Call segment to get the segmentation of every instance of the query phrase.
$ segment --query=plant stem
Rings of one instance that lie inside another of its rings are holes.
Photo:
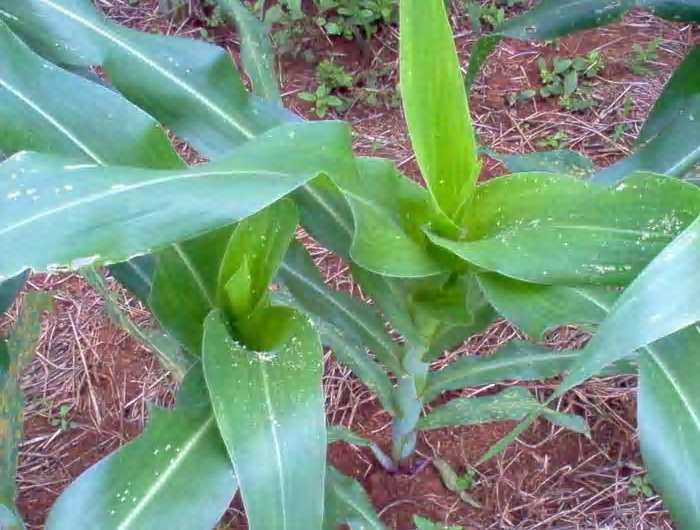
[[[395,397],[397,412],[392,423],[392,457],[398,466],[414,452],[416,444],[417,432],[416,428],[422,407],[422,401],[421,397],[425,386],[429,365],[422,360],[424,348],[409,347],[402,358],[402,372],[396,392]]]

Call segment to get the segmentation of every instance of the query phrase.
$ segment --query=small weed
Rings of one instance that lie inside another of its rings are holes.
[[[413,516],[413,522],[417,530],[463,530],[463,527],[458,525],[445,526],[439,523],[436,523],[428,519],[418,516]]]
[[[341,36],[349,40],[361,37],[361,30],[364,34],[364,38],[369,40],[377,31],[380,24],[390,24],[396,21],[398,5],[398,0],[319,0],[318,5],[320,14],[315,18],[315,22],[329,35]]]
[[[536,146],[548,149],[561,149],[563,146],[569,139],[568,135],[562,131],[558,131],[537,142]]]
[[[474,470],[468,469],[462,474],[458,474],[447,462],[439,458],[434,458],[432,462],[439,474],[443,483],[448,490],[458,495],[462,501],[476,508],[481,508],[481,505],[473,498],[467,492],[475,486],[476,482],[475,477],[476,475]]]
[[[325,85],[319,85],[314,92],[304,91],[299,94],[299,98],[312,104],[315,114],[320,118],[325,117],[329,109],[333,108],[339,111],[345,110],[347,103],[343,98],[331,94],[331,89]]]
[[[595,106],[595,102],[592,98],[592,84],[588,81],[581,81],[581,78],[590,79],[599,74],[604,68],[604,60],[599,51],[592,51],[586,55],[573,58],[565,58],[555,57],[552,62],[551,68],[544,59],[540,58],[538,62],[540,77],[543,86],[540,90],[540,95],[545,98],[558,96],[560,106],[566,110],[579,111]]]
[[[372,68],[361,74],[363,87],[359,90],[359,99],[363,101],[371,107],[377,107],[382,106],[387,109],[398,108],[401,103],[400,92],[399,88],[389,79],[394,69],[389,65],[386,66],[378,68]],[[383,79],[386,82],[382,83]]]
[[[65,404],[60,405],[57,413],[54,413],[54,409],[52,404],[47,399],[42,398],[36,401],[36,402],[40,410],[47,415],[47,420],[50,425],[54,427],[58,427],[61,432],[66,432],[76,426],[74,422],[70,421],[69,416],[72,406]]]
[[[641,76],[649,76],[652,72],[650,64],[658,59],[658,49],[662,41],[661,39],[657,37],[645,46],[635,42],[632,46],[632,52],[628,59],[627,64],[628,68],[635,74]]]
[[[536,90],[530,89],[527,89],[516,92],[508,93],[507,99],[510,106],[515,106],[521,103],[529,100],[536,96],[537,94]]]
[[[331,90],[345,88],[351,88],[353,85],[353,78],[345,69],[342,65],[338,65],[333,60],[323,59],[316,68],[316,76],[319,83],[328,86]]]
[[[618,142],[623,139],[624,136],[628,129],[628,124],[623,121],[615,125],[611,138],[615,141]],[[632,108],[632,100],[629,96],[625,96],[623,103],[623,107],[621,115],[621,119],[623,120],[627,119],[630,115]]]
[[[653,497],[655,494],[651,485],[648,480],[647,475],[639,476],[632,477],[628,486],[628,495],[632,497],[637,497],[642,496],[646,498]]]
[[[463,4],[466,9],[471,21],[472,29],[475,33],[481,33],[482,29],[482,23],[486,24],[495,30],[501,26],[506,20],[506,8],[510,8],[519,5],[524,4],[526,0],[490,0],[487,4],[482,4],[475,0],[464,0]]]
[[[331,60],[325,59],[319,63],[316,69],[316,76],[319,84],[313,92],[306,91],[299,93],[299,98],[305,101],[313,104],[314,111],[319,118],[323,118],[327,114],[328,110],[332,108],[338,111],[344,111],[347,107],[347,101],[341,96],[336,93],[339,90],[347,90],[353,86],[353,78],[342,66],[337,64]]]

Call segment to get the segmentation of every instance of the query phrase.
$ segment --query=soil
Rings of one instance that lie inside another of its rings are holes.
[[[559,405],[560,410],[583,414],[591,427],[591,439],[538,422],[503,454],[478,468],[477,483],[470,493],[483,507],[471,508],[445,488],[430,462],[414,474],[389,473],[377,465],[369,450],[335,442],[328,451],[331,464],[362,482],[383,521],[393,530],[411,530],[414,513],[447,523],[463,525],[465,529],[671,529],[671,525],[658,497],[638,498],[627,495],[628,479],[642,470],[635,428],[635,378],[598,379],[569,394]],[[475,83],[470,102],[480,142],[502,153],[518,153],[541,150],[537,142],[560,130],[569,135],[562,147],[576,149],[604,167],[625,155],[665,81],[692,44],[700,41],[695,28],[661,21],[637,11],[620,23],[565,38],[555,47],[512,41],[502,42]],[[19,506],[30,530],[41,529],[50,505],[71,480],[102,457],[140,433],[147,418],[147,402],[171,405],[174,386],[152,355],[109,321],[96,294],[75,275],[34,275],[29,288],[53,291],[58,307],[45,321],[41,346],[35,361],[22,378],[27,400],[25,439],[20,450]],[[536,59],[585,54],[600,49],[607,65],[594,82],[597,107],[580,113],[563,112],[554,99],[538,98],[512,107],[507,104],[507,94],[540,85]],[[349,111],[338,117],[352,121],[357,153],[392,158],[403,172],[420,181],[400,108],[367,105],[353,91]],[[329,421],[345,425],[389,451],[389,419],[363,385],[329,358],[325,381]],[[372,39],[370,55],[351,42],[314,33],[303,45],[320,57],[332,57],[347,68],[362,87],[365,72],[386,68],[381,78],[382,87],[391,91],[397,81],[397,30],[388,26]],[[509,422],[430,432],[420,437],[416,463],[438,456],[463,471],[514,426]],[[196,36],[203,22],[195,17],[176,24],[157,15],[157,0],[145,0],[136,8],[124,0],[96,0],[115,20],[147,30]],[[285,104],[310,120],[316,117],[296,95],[315,86],[314,66],[301,59],[281,58],[280,73]],[[462,355],[486,354],[519,333],[503,322],[445,355],[435,366]],[[663,39],[652,77],[634,76],[625,65],[633,42],[648,42],[657,36]],[[316,246],[311,250],[332,285],[361,296],[349,275],[347,265]],[[469,48],[475,39],[466,17],[453,10],[452,17],[461,58],[466,66]],[[549,339],[557,347],[580,345],[587,337],[574,329],[561,329]],[[121,291],[122,306],[140,323],[149,324],[152,317],[134,300]],[[239,498],[235,500],[226,518],[226,528],[246,529]],[[210,33],[218,43],[229,47],[237,61],[235,35],[224,27]],[[504,173],[501,165],[485,157],[482,180]],[[616,124],[627,123],[626,135],[614,142],[609,137]],[[631,116],[621,116],[622,99],[628,94],[634,100]],[[553,381],[527,385],[541,395],[552,390]],[[464,390],[463,395],[497,391],[493,388]],[[0,326],[0,332],[10,325],[17,308]],[[61,405],[69,407],[61,426]]]

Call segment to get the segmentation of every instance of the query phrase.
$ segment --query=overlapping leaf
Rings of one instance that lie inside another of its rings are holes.
[[[210,156],[219,156],[231,152],[235,146],[289,119],[290,115],[279,106],[265,102],[247,93],[230,57],[223,49],[201,41],[142,33],[107,21],[88,0],[6,0],[0,15],[8,25],[41,54],[56,63],[84,67],[101,65],[114,86],[125,96],[199,150]]]
[[[643,459],[654,487],[663,497],[665,506],[669,509],[679,530],[690,530],[700,526],[700,486],[697,479],[700,473],[700,454],[697,449],[700,438],[700,388],[697,383],[697,375],[700,369],[700,329],[696,324],[657,343],[640,356],[640,372],[638,406],[638,425]]]
[[[429,252],[427,240],[419,227],[430,222],[436,216],[428,193],[423,188],[399,174],[390,161],[376,158],[359,158],[357,162],[358,173],[341,181],[336,180],[351,206],[355,221],[355,232],[350,253],[353,261],[363,268],[385,276],[412,277],[430,276],[447,270],[446,265],[437,260],[437,251]]]
[[[299,243],[293,243],[280,269],[279,277],[305,311],[335,326],[342,337],[347,336],[356,344],[362,345],[372,351],[385,366],[396,373],[400,373],[400,358],[399,347],[386,332],[382,318],[368,306],[344,293],[336,292],[327,288],[305,249]],[[364,351],[359,352],[364,355]]]
[[[481,397],[453,399],[445,404],[435,408],[428,414],[419,420],[418,425],[419,430],[428,430],[454,426],[463,426],[480,424],[498,421],[509,421],[521,419],[534,411],[541,411],[541,405],[530,393],[525,387],[514,386],[494,395]],[[587,433],[587,428],[585,423],[580,417],[564,414],[548,409],[544,409],[543,413],[548,420],[580,433]]]
[[[151,417],[143,434],[135,440],[125,445],[85,471],[61,495],[50,512],[46,525],[47,530],[66,530],[78,528],[98,528],[106,530],[134,530],[148,528],[166,528],[176,530],[211,530],[228,507],[237,489],[237,480],[218,431],[211,407],[207,401],[192,398],[190,389],[204,386],[201,367],[197,366],[188,374],[175,410],[151,408]]]
[[[33,356],[39,340],[41,314],[50,307],[50,299],[46,294],[32,293],[26,297],[20,318],[12,334],[8,340],[0,337],[0,523],[3,529],[16,530],[23,528],[23,524],[15,508],[18,446],[22,437],[24,399],[19,380],[22,371],[27,367]]]
[[[386,530],[385,526],[380,521],[365,491],[358,482],[342,474],[332,466],[328,466],[326,477],[325,504],[325,510],[323,530],[336,530],[340,524],[347,524],[351,530]]]
[[[618,290],[602,287],[575,287],[542,285],[518,281],[496,274],[487,273],[478,275],[478,281],[486,297],[499,313],[535,339],[541,339],[546,332],[564,324],[575,324],[588,329],[604,320],[619,295]]]
[[[677,69],[656,103],[637,140],[637,149],[633,154],[594,175],[593,180],[603,183],[615,183],[635,171],[646,170],[678,176],[682,176],[694,167],[700,159],[700,146],[697,141],[700,136],[700,46],[696,46]]]
[[[254,93],[260,97],[272,101],[280,101],[280,96],[278,82],[275,73],[274,51],[265,25],[260,21],[244,6],[240,0],[216,0],[218,5],[222,8],[227,15],[235,21],[241,41],[241,57],[245,71],[251,81]]]
[[[694,0],[543,0],[525,13],[506,22],[499,30],[499,35],[524,40],[551,40],[578,31],[608,24],[619,19],[632,8],[639,7],[650,10],[655,15],[675,21],[700,22],[700,6]]]
[[[677,234],[691,223],[700,212],[700,194],[696,187],[672,178],[642,174],[632,176],[614,188],[606,188],[570,177],[533,173],[495,179],[479,187],[467,219],[468,241],[453,241],[428,232],[432,241],[474,265],[515,279],[544,284],[596,284],[623,285],[631,281]]]
[[[137,254],[150,253],[166,245],[239,220],[258,211],[324,171],[353,171],[347,126],[334,122],[294,124],[280,127],[243,146],[233,155],[217,162],[177,171],[159,171],[128,168],[100,168],[90,165],[62,162],[53,157],[37,155],[17,155],[0,165],[0,192],[5,204],[0,212],[0,244],[11,251],[4,258],[0,271],[0,278],[4,279],[28,267],[39,270],[123,261]],[[278,152],[286,152],[287,156],[279,157]]]

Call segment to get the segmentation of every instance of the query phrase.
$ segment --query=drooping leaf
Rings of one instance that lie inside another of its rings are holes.
[[[0,314],[1,314],[7,311],[13,303],[18,293],[24,285],[29,275],[28,271],[0,283]]]
[[[275,74],[274,51],[265,25],[259,20],[238,0],[217,0],[217,5],[235,22],[241,41],[241,57],[244,69],[251,81],[254,93],[260,97],[272,101],[280,101],[279,82]]]
[[[239,480],[244,505],[251,530],[279,528],[305,530],[320,529],[323,518],[323,500],[326,447],[326,435],[321,380],[323,369],[322,351],[317,334],[301,314],[286,308],[272,307],[261,317],[258,341],[254,351],[234,341],[220,311],[213,311],[206,320],[203,347],[203,367],[218,426]]]
[[[46,525],[47,530],[65,530],[79,528],[98,528],[106,530],[133,530],[149,528],[166,528],[176,530],[211,530],[225,512],[237,490],[237,480],[218,431],[211,407],[207,402],[194,401],[188,396],[178,396],[178,404],[174,410],[151,408],[151,417],[143,434],[101,460],[83,473],[62,493],[49,514]],[[204,386],[201,367],[197,364],[185,379],[183,390]]]
[[[524,40],[551,40],[581,30],[602,26],[618,20],[633,7],[641,7],[649,10],[656,15],[670,20],[694,22],[700,21],[700,7],[694,0],[543,0],[532,9],[521,15],[508,20],[498,31],[499,35]]]
[[[37,269],[76,267],[87,264],[109,264],[154,251],[166,245],[239,220],[258,211],[324,171],[353,171],[347,126],[336,122],[310,122],[282,126],[241,147],[231,156],[216,162],[178,171],[88,167],[41,155],[17,155],[0,165],[0,196],[4,197],[5,205],[0,211],[0,246],[13,251],[5,255],[0,270],[0,279],[4,279],[29,267]]]
[[[408,277],[423,277],[445,272],[448,267],[437,259],[436,252],[430,253],[428,248],[429,244],[420,227],[431,221],[435,214],[429,195],[422,187],[399,174],[389,160],[374,158],[359,158],[357,162],[358,173],[340,181],[336,180],[351,206],[355,223],[355,230],[350,253],[353,261],[363,268],[385,276]]]
[[[526,342],[516,340],[508,343],[492,355],[482,356],[466,356],[450,364],[442,370],[430,373],[423,398],[427,403],[439,396],[442,392],[476,386],[503,382],[509,380],[519,380],[524,381],[544,379],[561,375],[579,356],[581,351],[558,351]]]
[[[331,349],[335,358],[350,369],[367,387],[370,391],[376,395],[384,411],[390,414],[394,414],[396,409],[394,404],[393,391],[394,386],[387,373],[385,368],[376,361],[368,352],[365,345],[358,342],[348,335],[343,333],[331,324],[320,322],[316,326],[320,334],[322,343]]]
[[[512,173],[539,172],[549,172],[561,175],[568,175],[582,178],[591,175],[594,171],[593,162],[589,159],[577,152],[569,150],[556,150],[510,155],[496,153],[489,150],[486,154],[500,162]]]
[[[596,284],[623,285],[631,281],[676,235],[693,221],[700,211],[700,193],[696,187],[673,178],[642,174],[633,175],[614,188],[602,187],[576,178],[534,173],[494,179],[479,187],[467,219],[468,241],[455,241],[427,232],[432,241],[478,267],[520,280],[545,284]]]
[[[653,348],[640,355],[640,373],[638,403],[638,423],[643,460],[655,489],[662,495],[665,507],[670,511],[679,530],[690,530],[700,526],[700,487],[697,478],[700,473],[700,455],[697,450],[700,439],[700,388],[697,383],[697,375],[700,371],[700,327],[694,325],[656,343]]]
[[[465,205],[471,197],[479,170],[474,133],[471,122],[464,84],[460,71],[458,58],[444,3],[439,1],[411,0],[400,0],[400,77],[403,106],[412,143],[421,172],[436,203],[443,212],[452,219],[457,219]]]
[[[635,171],[646,170],[681,177],[696,165],[700,158],[700,146],[697,140],[700,135],[700,46],[696,46],[674,73],[655,105],[638,138],[635,152],[619,162],[600,171],[593,177],[594,181],[605,183],[615,183]]]
[[[433,409],[430,413],[419,420],[418,425],[419,430],[430,430],[446,427],[471,425],[487,423],[497,421],[506,421],[519,420],[536,410],[541,410],[548,420],[580,433],[587,433],[587,426],[581,417],[559,413],[550,409],[542,409],[541,405],[530,393],[525,387],[514,386],[491,396],[468,398],[456,398],[444,404]]]
[[[582,356],[572,367],[569,374],[562,382],[556,393],[558,395],[579,384],[605,367],[636,350],[700,321],[700,261],[700,217],[695,221],[658,255],[623,293],[586,347]]]
[[[9,155],[25,150],[64,155],[101,165],[117,165],[165,169],[180,168],[184,165],[170,144],[166,134],[151,117],[108,88],[61,69],[37,55],[13,34],[0,19],[0,145],[0,149]]]
[[[367,305],[344,293],[332,291],[326,287],[319,273],[305,249],[299,243],[292,243],[279,272],[279,277],[305,311],[335,326],[341,335],[366,348],[373,352],[383,365],[395,373],[400,373],[400,357],[399,348],[386,331],[381,317]]]
[[[575,324],[589,329],[604,320],[619,295],[617,290],[601,287],[574,287],[541,285],[514,280],[497,274],[485,273],[478,275],[479,284],[488,300],[498,311],[503,316],[534,338],[539,339],[548,331],[565,324]]]
[[[248,140],[290,118],[289,114],[279,106],[263,101],[247,93],[229,55],[223,49],[202,41],[143,33],[107,21],[88,0],[6,0],[0,15],[9,26],[43,56],[56,63],[85,67],[99,65],[121,93],[207,156],[220,156],[231,152],[237,144]]]
[[[153,329],[144,329],[130,319],[128,314],[122,310],[117,299],[107,285],[101,274],[94,268],[88,267],[80,271],[81,275],[96,291],[103,299],[105,306],[105,310],[115,324],[125,330],[133,337],[147,347],[155,354],[163,368],[171,373],[177,382],[181,382],[192,365],[192,359],[183,354],[180,344],[171,336],[161,330]]]
[[[20,375],[30,362],[36,349],[40,334],[40,322],[41,314],[50,307],[50,298],[44,293],[29,293],[24,301],[24,305],[17,324],[9,340],[0,339],[0,528],[11,530],[23,529],[23,523],[15,507],[18,447],[22,438],[24,397],[19,382]]]
[[[387,470],[392,471],[397,471],[396,466],[389,456],[385,454],[377,444],[357,434],[350,429],[341,425],[329,425],[327,431],[328,443],[329,445],[336,442],[342,441],[350,444],[369,448],[382,466]]]
[[[345,197],[334,182],[326,176],[320,176],[307,185],[300,188],[291,195],[298,207],[302,226],[322,245],[343,259],[349,259],[350,248],[354,232],[353,214]]]
[[[462,341],[467,337],[483,330],[494,317],[492,310],[485,301],[471,274],[451,278],[447,274],[424,279],[410,279],[388,278],[377,275],[356,267],[353,271],[353,277],[372,298],[382,311],[385,317],[406,340],[410,344],[423,346],[426,351],[422,357],[426,360],[432,360],[437,357],[446,349]]]
[[[470,50],[469,63],[465,79],[465,86],[468,92],[470,90],[483,64],[487,59],[490,54],[494,51],[502,39],[499,35],[495,33],[478,38]]]
[[[700,261],[700,216],[652,261],[623,293],[584,350],[579,360],[572,364],[569,373],[549,399],[550,402],[611,364],[641,348],[656,350],[663,347],[663,339],[700,321],[700,269],[696,266]],[[512,431],[490,449],[481,457],[480,462],[485,462],[503,450],[536,419],[540,411],[534,411]]]
[[[333,324],[306,310],[304,306],[293,297],[284,284],[277,289],[273,291],[271,297],[273,304],[292,307],[306,314],[312,321],[314,327],[319,334],[323,345],[331,349],[335,358],[351,370],[356,377],[360,379],[377,398],[386,412],[393,415],[395,411],[395,406],[393,400],[393,384],[388,375],[386,369],[377,362],[373,356],[368,353],[366,345],[350,334],[343,333]],[[310,300],[305,297],[306,301]]]
[[[376,513],[374,508],[362,486],[355,480],[342,474],[332,466],[328,466],[326,476],[325,501],[325,509],[323,530],[336,530],[340,524],[347,524],[351,530],[386,530]]]

